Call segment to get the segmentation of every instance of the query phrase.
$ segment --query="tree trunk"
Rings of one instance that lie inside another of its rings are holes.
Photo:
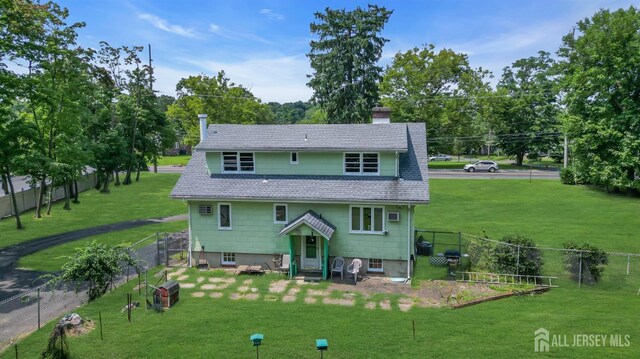
[[[70,203],[70,197],[71,199],[70,190],[70,182],[68,182],[63,185],[65,197],[65,204],[63,208],[65,210],[71,210]]]
[[[114,183],[115,186],[119,186],[121,184],[119,176],[119,172],[117,169],[114,173],[115,182]]]
[[[524,152],[520,152],[516,154],[516,165],[518,166],[522,166],[524,157]]]
[[[153,165],[153,169],[154,173],[157,173],[158,167],[157,155],[155,152],[153,155],[153,161],[152,159]]]
[[[103,187],[101,191],[99,192],[104,193],[109,193],[110,191],[108,187],[109,185],[109,173],[107,172]]]
[[[17,204],[16,199],[15,192],[11,178],[10,173],[10,172],[7,167],[5,170],[6,173],[2,176],[7,178],[8,188],[9,186],[13,207],[14,213],[16,220],[16,225],[18,230],[23,229],[23,227],[20,219],[20,215]]]
[[[131,167],[128,167],[126,171],[126,173],[124,181],[123,180],[122,184],[125,185],[131,184]]]
[[[139,163],[137,167],[136,182],[138,182],[140,178],[141,166],[143,166]]]
[[[53,178],[51,187],[50,185],[47,192],[48,197],[47,210],[46,216],[50,216],[51,212],[52,205],[53,201],[53,192],[55,191],[55,187],[53,185]]]
[[[36,203],[36,207],[35,218],[42,218],[41,212],[42,210],[42,206],[44,198],[44,190],[45,192],[47,187],[46,184],[46,177],[41,180]]]
[[[9,189],[7,183],[8,183],[7,179],[8,177],[4,174],[1,175],[2,186],[2,190],[3,190],[5,195],[8,195],[9,193]]]
[[[74,198],[73,203],[77,204],[80,203],[79,198],[79,193],[77,180],[75,180],[73,181],[74,193]]]

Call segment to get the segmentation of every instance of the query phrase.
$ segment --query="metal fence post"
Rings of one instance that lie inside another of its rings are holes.
[[[168,241],[168,236],[166,232],[164,235],[164,250],[165,262],[165,266],[169,267],[169,260]]]
[[[40,301],[40,288],[38,288],[37,293],[37,303],[38,321],[38,331],[41,327],[41,318]]]
[[[517,248],[516,268],[516,275],[519,275],[520,256],[520,245],[518,245]]]
[[[582,276],[582,261],[583,253],[584,252],[580,251],[580,255],[579,270],[579,289],[581,288]]]
[[[628,255],[627,260],[627,269],[626,274],[629,275],[630,273],[630,257],[632,256]]]

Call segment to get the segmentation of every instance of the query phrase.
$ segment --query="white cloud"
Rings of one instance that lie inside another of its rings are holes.
[[[277,13],[273,12],[271,9],[264,8],[260,10],[259,13],[265,16],[271,20],[276,20],[280,21],[285,19],[284,15]]]
[[[275,56],[271,54],[255,54],[244,60],[230,62],[195,59],[186,60],[186,62],[200,69],[208,75],[215,75],[219,70],[224,70],[227,77],[233,82],[247,88],[256,96],[266,102],[274,101],[279,102],[305,101],[309,100],[312,94],[312,90],[306,86],[307,79],[306,75],[311,72],[307,58],[303,56]]]
[[[154,89],[158,91],[162,94],[164,94],[172,96],[176,96],[176,86],[180,79],[197,74],[186,70],[172,68],[162,65],[158,65],[157,62],[154,66],[154,74],[155,80],[154,85]]]
[[[198,38],[198,34],[194,29],[190,28],[186,28],[179,25],[169,24],[167,20],[161,18],[155,15],[147,13],[138,14],[138,18],[148,22],[158,29],[182,36],[192,38]]]
[[[275,44],[271,41],[262,37],[253,34],[234,31],[220,26],[216,24],[212,23],[209,26],[209,31],[221,37],[232,40],[249,40],[263,43],[269,45]]]

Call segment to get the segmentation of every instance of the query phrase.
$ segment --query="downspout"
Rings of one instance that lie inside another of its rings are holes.
[[[408,206],[408,224],[407,245],[408,254],[407,261],[407,277],[406,282],[409,282],[411,278],[411,232],[412,234],[411,225],[411,204],[409,201]]]
[[[399,176],[399,155],[397,150],[395,153],[395,174],[396,180]]]
[[[191,219],[191,206],[189,202],[185,202],[187,203],[188,211],[188,246],[189,244],[188,253],[189,261],[188,266],[192,268],[192,240]]]

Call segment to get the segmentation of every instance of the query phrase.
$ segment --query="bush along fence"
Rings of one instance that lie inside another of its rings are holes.
[[[58,283],[54,285],[47,283],[23,292],[0,302],[0,310],[3,320],[3,324],[0,328],[0,352],[7,350],[19,339],[39,329],[48,322],[68,313],[77,307],[87,303],[90,299],[92,285],[87,282],[82,283]],[[150,284],[156,284],[152,275],[147,273],[147,270],[163,263],[158,263],[157,248],[156,240],[146,245],[153,238],[162,238],[167,235],[155,233],[129,246],[128,249],[137,263],[136,267],[123,263],[119,263],[119,270],[108,283],[107,292],[131,280],[136,280],[140,282],[140,288],[144,288],[144,284],[148,280]]]
[[[417,266],[423,263],[440,264],[437,259],[442,258],[444,264],[448,255],[459,252],[460,262],[455,269],[458,279],[469,280],[469,273],[475,274],[476,281],[494,281],[500,274],[517,282],[525,280],[549,286],[549,279],[553,279],[553,284],[562,286],[575,285],[579,288],[626,289],[635,295],[640,295],[640,253],[607,252],[588,243],[570,241],[563,244],[563,248],[537,247],[533,240],[517,234],[504,236],[501,240],[455,232],[417,230],[416,235]],[[426,256],[430,259],[420,259]]]

